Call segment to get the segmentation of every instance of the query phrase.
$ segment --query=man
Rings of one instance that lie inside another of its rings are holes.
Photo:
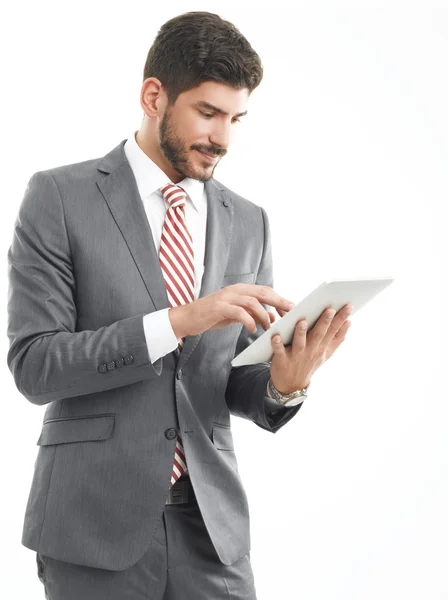
[[[274,306],[282,317],[291,305],[274,291],[270,232],[266,210],[232,191],[212,177],[217,164],[228,151],[236,125],[244,116],[249,95],[263,78],[259,57],[234,25],[208,12],[191,12],[171,19],[160,29],[146,60],[140,100],[144,115],[140,129],[101,158],[36,172],[30,179],[20,208],[9,253],[8,364],[18,389],[32,404],[47,405],[24,523],[22,544],[36,551],[38,573],[48,600],[182,599],[257,598],[251,566],[248,504],[237,467],[230,425],[230,413],[248,419],[273,434],[299,411],[313,373],[342,343],[349,324],[346,310],[328,318],[325,312],[309,334],[298,325],[290,348],[272,340],[273,362],[231,369],[230,361],[261,334],[276,317],[266,307]]]

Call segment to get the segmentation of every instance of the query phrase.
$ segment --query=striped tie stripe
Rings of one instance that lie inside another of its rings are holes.
[[[170,183],[159,189],[169,205],[165,215],[165,219],[163,227],[159,252],[159,260],[166,286],[170,308],[194,301],[194,257],[192,241],[192,237],[187,228],[185,216],[186,193],[181,187]],[[178,434],[176,445],[170,487],[174,484],[181,475],[188,472],[182,440]],[[185,338],[180,338],[176,351],[179,355]]]

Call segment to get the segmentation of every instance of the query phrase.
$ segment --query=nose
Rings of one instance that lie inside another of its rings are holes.
[[[229,146],[231,139],[232,135],[231,124],[226,122],[220,122],[215,125],[213,131],[209,134],[210,143],[222,150],[226,151]]]

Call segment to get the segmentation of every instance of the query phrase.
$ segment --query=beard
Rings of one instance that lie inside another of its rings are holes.
[[[168,107],[163,117],[159,130],[159,142],[161,150],[176,172],[182,176],[191,178],[203,182],[207,181],[213,177],[214,170],[219,161],[218,159],[215,164],[201,167],[191,161],[190,157],[190,153],[185,142],[177,133],[172,122]]]

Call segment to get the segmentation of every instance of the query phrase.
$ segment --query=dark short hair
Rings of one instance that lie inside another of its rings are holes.
[[[216,14],[203,11],[195,11],[182,14],[171,19],[162,25],[148,53],[144,68],[143,81],[151,76],[159,79],[166,91],[169,104],[174,104],[180,93],[198,86],[207,81],[215,81],[224,83],[238,89],[248,88],[250,94],[261,82],[263,75],[263,68],[259,57],[247,40],[233,24]]]

